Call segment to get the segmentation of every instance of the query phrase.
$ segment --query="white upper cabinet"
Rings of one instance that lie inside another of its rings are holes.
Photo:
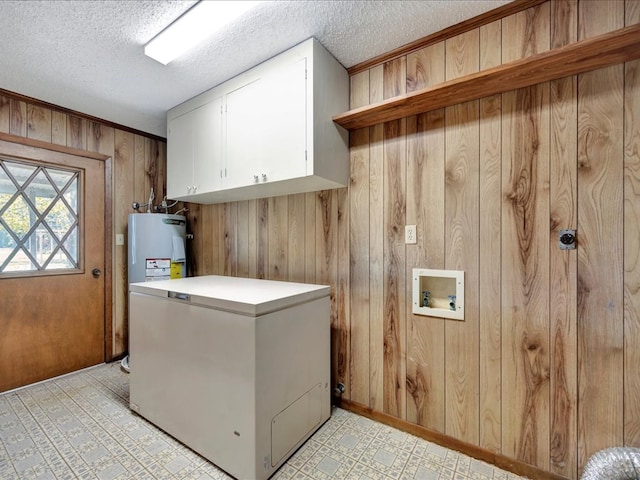
[[[169,198],[202,203],[216,203],[321,190],[346,186],[349,178],[348,133],[331,121],[332,116],[348,109],[348,76],[344,68],[313,38],[219,86],[192,99],[168,112],[168,194]],[[217,123],[200,115],[198,110],[213,103],[222,110]],[[186,181],[185,162],[190,157],[193,162],[194,181]],[[201,161],[214,167],[199,169]],[[201,143],[189,139],[205,138]],[[186,130],[205,132],[189,134]],[[211,175],[211,181],[201,175]]]
[[[168,125],[168,140],[167,155],[173,160],[167,164],[167,197],[172,198],[182,198],[220,188],[223,180],[223,159],[222,110],[223,98],[216,98],[173,119]]]

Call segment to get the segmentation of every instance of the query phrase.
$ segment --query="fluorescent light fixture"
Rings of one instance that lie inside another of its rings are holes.
[[[144,54],[165,65],[196,45],[261,2],[239,0],[233,1],[211,0],[202,0],[184,14],[156,36],[145,46]]]

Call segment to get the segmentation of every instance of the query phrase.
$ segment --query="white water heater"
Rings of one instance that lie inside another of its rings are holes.
[[[156,213],[136,213],[128,215],[128,283],[173,279],[186,277],[186,251],[185,247],[186,231],[186,217],[179,215]]]

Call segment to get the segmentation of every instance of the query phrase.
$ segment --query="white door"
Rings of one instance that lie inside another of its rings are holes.
[[[226,157],[227,179],[226,188],[232,188],[264,182],[263,174],[258,163],[266,144],[265,127],[270,121],[263,103],[266,95],[261,78],[256,80],[237,89],[227,94],[226,99]]]
[[[302,58],[279,69],[278,73],[265,79],[264,84],[264,89],[267,93],[263,99],[264,107],[269,114],[269,121],[265,123],[264,128],[265,143],[261,152],[260,161],[262,170],[267,172],[267,181],[274,181],[302,177],[307,174],[306,163],[307,135],[307,101],[306,58]]]
[[[194,149],[193,132],[196,127],[192,111],[185,114],[168,122],[167,161],[167,196],[174,199],[183,197],[191,193],[191,189],[193,185],[193,167]]]
[[[224,173],[223,154],[222,115],[222,96],[196,109],[193,113],[193,121],[197,128],[194,128],[193,166],[193,193],[202,193],[221,189]]]

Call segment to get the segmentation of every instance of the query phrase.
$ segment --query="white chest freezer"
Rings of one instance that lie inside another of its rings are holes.
[[[324,286],[220,276],[203,276],[130,285],[130,408],[135,411],[236,478],[243,480],[264,480],[273,474],[304,441],[330,417],[330,313],[329,286]]]

